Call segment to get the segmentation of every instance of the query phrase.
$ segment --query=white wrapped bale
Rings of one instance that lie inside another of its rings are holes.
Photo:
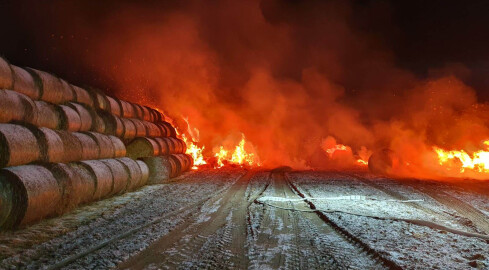
[[[136,161],[130,158],[124,157],[126,158],[119,158],[115,160],[119,161],[122,165],[123,164],[125,168],[129,175],[129,180],[128,185],[126,188],[127,191],[132,191],[142,186],[143,182],[143,175],[140,167]]]
[[[115,195],[124,193],[129,184],[129,177],[130,179],[129,173],[126,169],[124,165],[120,162],[114,159],[102,159],[104,160],[99,160],[106,164],[107,165],[111,171],[113,178],[114,186],[111,195]]]
[[[36,100],[40,99],[41,95],[41,82],[36,80],[37,78],[33,77],[31,73],[24,69],[13,65],[11,66],[13,73],[13,90],[20,93],[25,95],[32,99]]]
[[[81,160],[92,160],[99,159],[100,155],[100,151],[99,147],[97,143],[93,138],[86,134],[75,132],[72,133],[73,137],[74,136],[78,139],[82,146],[82,156]]]
[[[63,130],[74,131],[80,131],[82,123],[79,115],[75,110],[68,106],[64,105],[60,105],[56,106],[57,111],[60,117],[60,123],[59,128]]]
[[[0,124],[0,167],[12,166],[16,166],[25,164],[40,160],[40,149],[36,138],[29,129],[19,125],[9,124]]]
[[[52,173],[44,167],[35,165],[24,165],[26,166],[11,167],[0,170],[0,182],[8,182],[7,186],[11,189],[3,192],[10,192],[12,200],[12,208],[9,215],[3,225],[4,228],[14,228],[18,226],[30,223],[55,214],[61,205],[62,197],[62,190]]]
[[[40,79],[42,83],[41,100],[55,104],[59,104],[74,100],[75,95],[73,89],[67,86],[67,83],[60,79],[46,72],[30,68],[29,70],[36,74]]]
[[[54,105],[48,103],[43,101],[34,101],[38,116],[34,124],[37,126],[50,128],[51,129],[58,129],[60,125],[60,118],[59,114]]]
[[[93,124],[92,115],[88,109],[84,106],[80,104],[76,103],[68,103],[67,105],[78,113],[81,123],[80,127],[80,131],[90,131],[92,128]]]
[[[113,180],[112,174],[110,168],[104,163],[98,160],[89,160],[87,161],[82,161],[78,163],[84,166],[90,172],[92,176],[95,180],[95,192],[92,200],[98,200],[106,197],[112,193],[114,185]]]
[[[77,86],[71,85],[75,94],[76,99],[74,100],[77,102],[81,104],[84,104],[88,106],[93,107],[94,105],[93,99],[92,98],[88,91],[84,89]]]
[[[131,158],[136,159],[144,157],[149,157],[156,156],[160,155],[160,148],[158,144],[154,139],[145,137],[138,137],[133,140],[126,146],[127,156]]]
[[[83,160],[84,156],[83,155],[83,148],[82,144],[78,138],[71,132],[67,131],[56,131],[56,132],[61,139],[64,151],[63,152],[63,162],[67,163],[68,162],[78,161]]]

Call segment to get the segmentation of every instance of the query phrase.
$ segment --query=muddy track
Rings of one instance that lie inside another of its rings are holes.
[[[176,269],[192,269],[199,268],[228,269],[232,268],[239,269],[247,268],[248,262],[245,246],[247,230],[247,220],[246,216],[248,203],[245,194],[249,180],[256,173],[250,171],[233,184],[226,192],[208,201],[201,211],[200,215],[175,229],[155,242],[145,250],[120,265],[119,269],[142,269],[148,267]]]
[[[373,249],[367,244],[352,234],[346,229],[340,226],[327,216],[327,214],[320,211],[315,211],[309,215],[315,215],[315,218],[309,217],[309,219],[313,220],[317,223],[322,223],[327,225],[342,241],[348,244],[344,246],[354,247],[348,250],[344,248],[335,250],[335,257],[339,258],[337,263],[339,268],[345,267],[349,269],[355,268],[351,265],[348,265],[353,258],[357,259],[360,257],[364,257],[361,261],[366,262],[370,262],[371,269],[377,269],[381,268],[392,269],[403,269],[398,265]],[[283,176],[284,182],[296,197],[304,198],[304,203],[307,207],[302,210],[316,210],[317,208],[315,204],[311,201],[306,199],[306,197],[292,181],[291,182],[285,173]],[[306,214],[299,211],[297,213]]]

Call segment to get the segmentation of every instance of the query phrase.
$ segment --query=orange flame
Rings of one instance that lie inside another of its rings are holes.
[[[219,146],[219,151],[214,155],[217,159],[217,167],[223,167],[226,163],[240,165],[257,166],[261,166],[260,160],[256,154],[252,152],[247,152],[245,148],[246,142],[245,136],[246,135],[242,134],[242,138],[238,145],[237,145],[232,153],[230,150],[225,150],[223,146]]]
[[[476,151],[471,155],[463,150],[445,150],[435,146],[433,149],[438,155],[438,160],[439,164],[443,166],[449,170],[457,170],[461,173],[469,172],[489,173],[489,140],[487,140],[482,143],[486,146],[486,150],[480,150]]]
[[[330,136],[322,141],[322,146],[323,150],[327,153],[330,159],[336,159],[335,153],[350,156],[355,160],[354,166],[359,166],[364,167],[368,166],[368,159],[371,153],[364,147],[361,148],[357,155],[353,155],[351,147],[343,144],[336,143],[336,139]]]

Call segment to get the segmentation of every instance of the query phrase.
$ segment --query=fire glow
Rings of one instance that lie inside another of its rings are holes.
[[[487,140],[482,143],[486,146],[486,150],[480,150],[476,151],[471,154],[468,153],[464,150],[445,150],[437,147],[433,147],[433,150],[437,153],[438,157],[439,164],[445,167],[448,171],[456,170],[462,173],[468,172],[489,173],[489,140]]]

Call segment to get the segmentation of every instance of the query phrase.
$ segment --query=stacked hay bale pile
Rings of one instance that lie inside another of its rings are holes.
[[[84,89],[73,85],[46,72],[12,65],[0,57],[0,229],[12,228],[37,221],[43,218],[64,213],[79,205],[135,190],[146,184],[151,175],[151,183],[175,177],[191,168],[192,158],[184,154],[186,150],[185,143],[176,137],[176,132],[160,112],[151,108],[110,97],[95,89]],[[158,158],[162,160],[157,167],[153,159]],[[147,145],[148,141],[153,147],[149,153]]]

